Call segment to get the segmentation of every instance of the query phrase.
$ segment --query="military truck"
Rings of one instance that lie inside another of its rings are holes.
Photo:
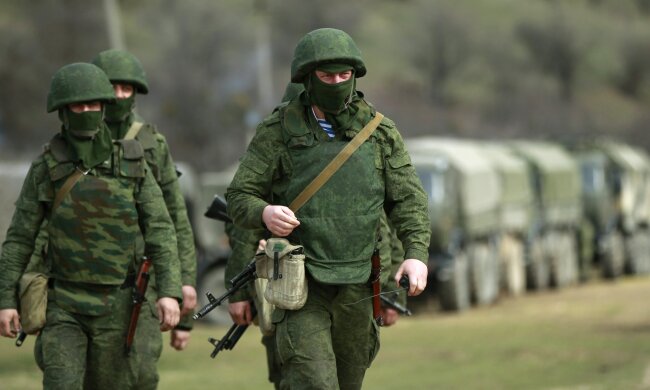
[[[10,161],[6,162],[0,162],[0,188],[3,188],[0,192],[0,244],[5,240],[7,230],[11,221],[11,216],[13,215],[15,207],[14,205],[20,194],[21,188],[30,167],[30,163],[26,161]]]
[[[498,245],[501,275],[501,290],[510,295],[516,296],[523,294],[526,289],[526,263],[525,256],[527,244],[527,234],[530,228],[532,220],[532,207],[534,203],[534,194],[531,185],[531,174],[525,161],[517,155],[505,145],[494,142],[487,143],[483,142],[479,148],[493,164],[499,175],[501,188],[501,198],[499,202],[499,220],[500,232]],[[539,256],[541,252],[531,252],[531,256]],[[535,246],[537,244],[533,243],[529,245]]]
[[[532,221],[527,236],[526,252],[527,284],[530,289],[543,289],[549,286],[561,287],[578,282],[579,256],[577,237],[582,222],[581,181],[577,161],[562,146],[550,142],[534,141],[509,141],[508,146],[527,162],[530,171],[531,187],[535,196],[532,212]]]
[[[446,310],[463,310],[468,308],[472,302],[481,305],[495,302],[499,291],[499,263],[497,249],[499,226],[499,202],[501,198],[501,189],[499,176],[492,164],[479,150],[478,146],[469,142],[443,138],[427,137],[410,139],[405,141],[413,163],[428,196],[432,233],[429,254],[430,281],[442,308]]]
[[[576,148],[575,153],[581,163],[583,180],[583,195],[585,202],[585,213],[594,227],[596,237],[594,243],[595,252],[594,262],[599,265],[604,276],[614,279],[625,271],[634,274],[650,272],[650,243],[648,203],[650,198],[650,165],[645,152],[631,146],[610,140],[597,140],[584,143]]]

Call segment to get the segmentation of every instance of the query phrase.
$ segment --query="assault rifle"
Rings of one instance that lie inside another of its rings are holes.
[[[395,310],[399,313],[406,316],[411,316],[412,312],[407,308],[403,306],[396,301],[397,297],[397,292],[395,292],[390,299],[387,295],[380,295],[382,303],[386,306]],[[400,279],[399,284],[404,290],[408,290],[410,282],[408,276],[404,274]]]
[[[205,317],[210,312],[222,304],[224,300],[225,300],[244,286],[257,278],[256,272],[255,261],[251,261],[244,269],[243,271],[230,280],[231,287],[223,294],[219,298],[215,298],[211,292],[206,293],[209,303],[199,310],[193,317],[196,320]]]
[[[211,358],[215,358],[218,353],[222,350],[232,350],[249,325],[243,325],[233,324],[223,338],[219,340],[215,339],[211,337],[207,340],[216,347],[211,354]],[[257,311],[255,305],[251,300],[251,317],[253,318],[257,315]]]
[[[132,300],[133,305],[125,344],[125,352],[127,356],[130,354],[142,305],[145,300],[145,295],[150,277],[149,270],[152,262],[149,258],[145,256],[142,262],[133,287]]]

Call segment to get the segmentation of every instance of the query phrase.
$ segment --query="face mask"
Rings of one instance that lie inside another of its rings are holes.
[[[74,154],[74,160],[79,162],[82,167],[86,169],[90,169],[108,159],[112,152],[112,140],[110,131],[103,121],[103,111],[88,111],[80,113],[74,113],[69,108],[65,108],[58,111],[63,123],[63,136],[71,148]]]
[[[310,76],[307,88],[309,92],[311,103],[320,108],[323,112],[337,115],[346,109],[351,100],[354,89],[354,75],[346,81],[335,84],[329,84],[321,81],[313,71]]]
[[[105,108],[105,120],[109,123],[122,122],[128,118],[132,111],[135,105],[135,91],[130,97],[122,99],[117,98],[116,103],[111,104],[107,104]]]
[[[68,109],[63,109],[63,123],[65,131],[71,135],[79,139],[86,140],[93,139],[96,134],[99,130],[103,122],[103,111],[87,111],[79,113],[75,113]]]

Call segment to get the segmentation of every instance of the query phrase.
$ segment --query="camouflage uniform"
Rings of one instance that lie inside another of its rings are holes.
[[[288,238],[305,247],[309,294],[305,306],[295,311],[275,309],[272,320],[276,325],[276,345],[282,368],[282,388],[360,389],[365,371],[374,358],[379,347],[378,328],[372,318],[371,299],[352,304],[373,294],[367,282],[370,272],[370,258],[374,249],[381,216],[385,210],[405,249],[406,258],[426,260],[430,233],[426,197],[394,123],[385,117],[371,136],[338,171],[296,214],[301,223]],[[322,169],[375,115],[375,110],[364,100],[361,92],[355,92],[343,112],[328,119],[336,131],[335,138],[329,139],[312,115],[309,87],[307,91],[265,119],[258,127],[227,192],[228,212],[236,224],[244,228],[259,228],[263,209],[270,204],[287,206]],[[350,64],[356,77],[364,76],[365,69],[358,50],[349,36],[342,31],[331,29],[320,29],[310,33],[299,42],[292,66],[292,82],[305,82],[320,63]]]
[[[147,246],[147,255],[153,259],[159,287],[158,296],[180,298],[180,273],[172,222],[161,198],[161,193],[144,158],[142,148],[135,142],[122,141],[111,144],[109,130],[102,121],[92,139],[108,136],[108,158],[88,167],[66,134],[67,105],[74,102],[115,100],[112,88],[105,74],[92,64],[71,64],[59,70],[53,79],[48,104],[48,112],[58,109],[64,123],[64,130],[52,139],[41,156],[33,162],[22,189],[0,258],[0,309],[16,307],[15,287],[33,252],[35,238],[43,222],[47,219],[48,247],[48,262],[51,268],[46,324],[41,333],[44,373],[44,389],[129,388],[134,381],[141,356],[137,352],[127,359],[124,355],[124,342],[131,306],[131,289],[128,281],[132,279],[136,264],[143,254],[136,249],[135,237],[141,233]],[[52,213],[55,195],[73,172],[80,169],[87,170],[64,198],[59,207]],[[61,94],[73,97],[60,100]]]
[[[135,94],[148,94],[148,86],[145,73],[139,60],[130,53],[118,50],[108,50],[98,54],[92,62],[104,71],[112,83],[132,84],[135,88],[133,96],[128,99],[118,99],[118,105],[114,108],[118,115],[107,116],[106,121],[114,139],[122,139],[135,121],[144,123],[135,138],[144,150],[146,160],[158,185],[161,189],[165,204],[173,222],[177,243],[177,250],[181,267],[182,286],[196,286],[196,257],[194,239],[183,196],[179,185],[177,172],[166,139],[153,125],[146,123],[133,112],[135,105]],[[137,385],[138,389],[156,389],[158,381],[157,364],[162,351],[162,338],[154,305],[156,293],[156,280],[152,278],[146,295],[149,306],[148,310],[143,310],[136,334],[135,349],[140,350],[141,354],[150,358],[142,360]],[[191,313],[182,318],[176,329],[190,331],[193,326]],[[120,109],[121,102],[127,104],[126,108]]]

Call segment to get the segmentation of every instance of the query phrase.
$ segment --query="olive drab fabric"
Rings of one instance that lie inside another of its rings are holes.
[[[149,89],[144,69],[140,61],[132,54],[126,51],[111,49],[100,53],[90,62],[103,70],[106,74],[111,82],[116,83],[121,83],[133,84],[136,88],[137,92],[141,94],[147,94]]]
[[[47,98],[47,113],[52,112],[67,105],[72,103],[96,101],[109,102],[115,101],[115,94],[106,74],[101,69],[94,65],[86,63],[74,63],[65,66],[58,70],[54,75],[51,81],[50,89]]]
[[[48,279],[45,274],[36,272],[29,272],[22,275],[19,285],[20,319],[22,331],[28,334],[35,334],[45,325],[46,319],[47,298],[48,284]]]
[[[295,83],[301,83],[306,75],[310,74],[315,68],[317,64],[332,63],[343,63],[353,65],[356,77],[363,77],[366,72],[366,67],[361,57],[361,53],[355,43],[349,35],[343,31],[331,28],[321,28],[313,31],[307,34],[300,40],[295,49],[294,56],[291,66],[291,81]]]
[[[387,210],[400,238],[404,240],[405,258],[415,258],[424,261],[428,258],[429,227],[426,209],[426,197],[400,137],[391,121],[385,117],[378,128],[356,153],[357,158],[345,163],[363,170],[356,173],[350,168],[346,173],[345,166],[317,194],[297,214],[301,224],[289,241],[305,246],[308,270],[331,282],[339,280],[346,283],[354,283],[362,280],[370,271],[369,259],[373,249],[382,208]],[[274,203],[288,205],[292,199],[320,170],[312,167],[330,161],[317,153],[333,155],[364,126],[362,116],[357,116],[351,125],[354,129],[338,134],[333,141],[329,141],[301,101],[295,100],[267,118],[259,127],[227,192],[229,215],[244,227],[258,227],[260,216],[268,201],[249,196],[238,187],[243,184],[270,199],[272,194]],[[315,225],[342,216],[348,230],[336,227],[323,237],[316,237],[326,230]],[[320,213],[312,203],[328,203],[327,200],[338,200],[325,206],[328,213]],[[349,228],[359,222],[370,230]],[[371,111],[369,106],[359,97],[359,106]],[[348,257],[353,250],[358,251],[352,259]],[[325,248],[335,250],[328,256]],[[407,223],[414,218],[418,224]],[[353,189],[362,186],[364,191]],[[308,176],[305,171],[314,171]],[[341,238],[336,233],[344,233]],[[354,235],[355,243],[349,235]]]

